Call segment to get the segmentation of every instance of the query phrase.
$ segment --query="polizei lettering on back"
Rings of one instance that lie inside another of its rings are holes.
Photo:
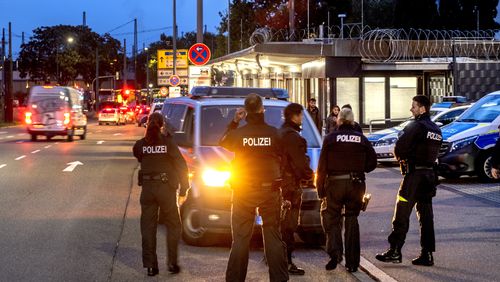
[[[339,142],[359,143],[361,143],[361,138],[360,136],[352,135],[337,135],[337,137],[336,141]]]
[[[271,146],[271,138],[269,137],[246,137],[248,138],[243,138],[243,144],[244,148],[246,146]]]
[[[437,141],[442,141],[442,136],[440,134],[432,132],[428,132],[427,135],[427,139],[429,139]]]
[[[149,154],[162,154],[167,153],[167,146],[165,145],[160,145],[158,146],[143,146],[143,155],[144,153]]]

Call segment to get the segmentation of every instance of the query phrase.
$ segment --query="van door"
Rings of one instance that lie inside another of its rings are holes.
[[[32,118],[33,126],[37,128],[56,129],[58,127],[64,126],[64,122],[65,118],[64,114],[68,112],[70,106],[68,97],[64,95],[59,95],[50,94],[46,95],[36,95],[30,98],[30,103],[29,108],[32,114]]]

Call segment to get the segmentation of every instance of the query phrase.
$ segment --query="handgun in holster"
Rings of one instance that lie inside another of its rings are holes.
[[[138,186],[142,186],[143,184],[143,174],[142,170],[139,170],[138,175]]]
[[[399,160],[400,170],[402,175],[404,176],[409,173],[409,168],[407,160]]]
[[[366,211],[368,205],[371,198],[371,194],[365,194],[363,197],[361,209],[363,212]]]

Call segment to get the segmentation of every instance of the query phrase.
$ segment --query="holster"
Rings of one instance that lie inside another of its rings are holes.
[[[409,166],[407,161],[405,160],[401,160],[399,161],[401,174],[404,176],[410,172],[409,170]]]

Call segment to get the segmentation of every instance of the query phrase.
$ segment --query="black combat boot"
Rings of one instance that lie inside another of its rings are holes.
[[[395,248],[391,247],[385,252],[381,254],[377,254],[376,257],[376,259],[383,262],[402,263],[402,259],[401,248]]]
[[[432,252],[426,251],[427,250],[422,250],[420,256],[412,260],[412,264],[414,265],[429,266],[433,266],[434,264]]]
[[[159,274],[159,269],[157,268],[147,268],[147,275],[150,276],[154,276]]]
[[[331,258],[329,262],[326,264],[325,269],[329,271],[332,270],[334,270],[337,266],[337,260],[338,262],[337,258]]]
[[[180,267],[176,264],[172,264],[168,265],[168,271],[172,274],[178,274],[180,271]]]
[[[297,267],[294,263],[290,263],[288,269],[288,273],[291,275],[304,275],[305,273],[306,272],[302,269]]]

